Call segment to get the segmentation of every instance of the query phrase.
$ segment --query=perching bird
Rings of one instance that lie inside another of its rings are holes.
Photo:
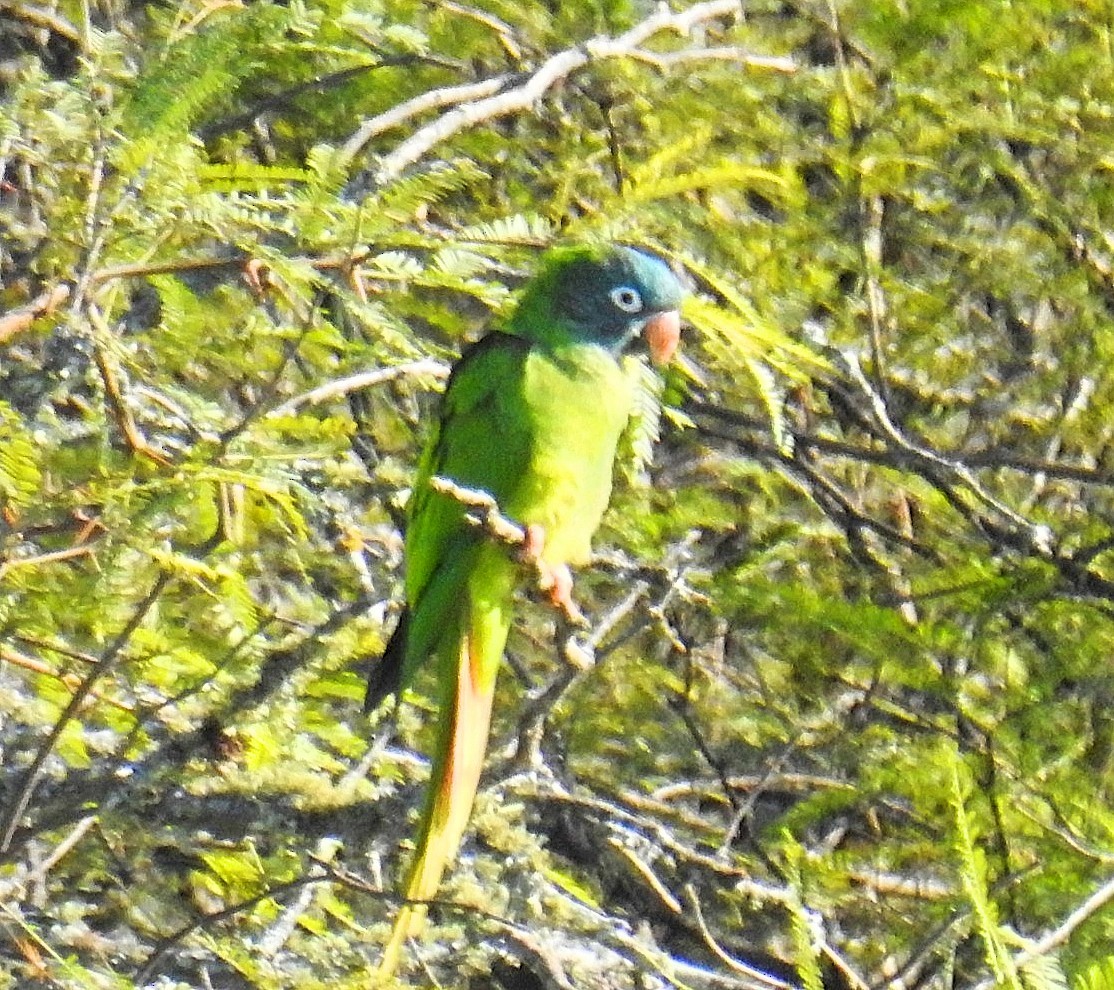
[[[466,351],[452,370],[441,405],[439,422],[424,450],[409,505],[405,549],[405,610],[368,685],[367,710],[408,685],[427,658],[436,661],[441,725],[413,862],[403,892],[408,901],[432,899],[465,831],[482,769],[497,673],[511,622],[514,592],[523,575],[522,556],[536,562],[554,604],[572,610],[569,565],[588,561],[590,542],[609,501],[617,446],[632,409],[639,351],[646,351],[655,364],[667,364],[679,344],[681,288],[677,278],[660,258],[625,246],[578,246],[551,251],[525,289],[504,330],[490,333]],[[519,555],[466,521],[462,501],[430,485],[432,477],[492,495],[502,515],[524,526],[527,539]],[[379,970],[381,978],[395,972],[406,939],[422,930],[426,911],[423,905],[401,907]]]

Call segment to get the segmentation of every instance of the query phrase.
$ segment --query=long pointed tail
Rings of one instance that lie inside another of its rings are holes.
[[[477,642],[480,637],[465,635],[461,639],[455,670],[443,698],[444,717],[417,842],[417,851],[404,891],[407,900],[426,901],[435,896],[445,869],[456,855],[470,816],[483,765],[489,730],[496,674],[503,644]],[[404,905],[400,910],[376,975],[381,979],[389,978],[397,968],[407,939],[421,933],[428,909],[423,905]]]

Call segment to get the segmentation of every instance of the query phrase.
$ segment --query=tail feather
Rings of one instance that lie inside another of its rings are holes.
[[[497,666],[503,643],[498,643],[493,664],[489,662],[480,637],[465,635],[461,639],[454,672],[443,700],[443,710],[452,714],[442,720],[441,731],[417,842],[417,850],[405,888],[405,897],[410,901],[428,901],[435,896],[445,870],[455,856],[467,826],[482,770],[489,731]],[[389,978],[398,966],[406,940],[422,932],[428,908],[423,904],[407,904],[400,909],[377,974],[382,979]]]
[[[376,709],[386,697],[399,692],[406,657],[410,626],[410,608],[404,609],[383,653],[369,674],[363,712],[368,713]]]

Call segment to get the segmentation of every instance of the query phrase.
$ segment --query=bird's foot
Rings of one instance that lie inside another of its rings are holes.
[[[554,565],[544,560],[541,555],[545,545],[545,530],[540,524],[530,524],[525,529],[525,536],[522,546],[522,558],[534,566],[538,575],[538,587],[546,593],[551,603],[570,623],[580,626],[587,626],[589,621],[572,598],[573,583],[572,575],[567,565],[563,564]]]
[[[528,563],[535,563],[539,561],[545,545],[545,531],[542,525],[534,523],[525,526],[523,541],[521,547],[521,555],[523,560]]]
[[[262,298],[265,294],[266,287],[270,283],[269,268],[262,260],[254,258],[249,258],[243,264],[242,273],[245,280],[257,298]]]

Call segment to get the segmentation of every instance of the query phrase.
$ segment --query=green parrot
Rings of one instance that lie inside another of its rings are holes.
[[[466,830],[483,764],[496,679],[511,621],[515,590],[524,575],[523,558],[536,564],[553,603],[572,612],[570,565],[589,560],[590,541],[609,502],[617,445],[631,412],[640,350],[658,365],[669,362],[679,342],[682,286],[663,260],[626,246],[574,246],[549,251],[503,330],[492,332],[466,350],[452,370],[441,404],[439,422],[425,446],[410,501],[405,542],[405,610],[368,684],[367,710],[411,684],[419,667],[431,658],[438,667],[440,730],[413,860],[403,892],[409,902],[433,898]],[[501,514],[523,525],[527,540],[518,554],[465,520],[466,508],[456,497],[430,486],[434,476],[493,496]],[[421,932],[427,911],[422,904],[401,907],[377,975],[385,979],[397,968],[406,939]]]

